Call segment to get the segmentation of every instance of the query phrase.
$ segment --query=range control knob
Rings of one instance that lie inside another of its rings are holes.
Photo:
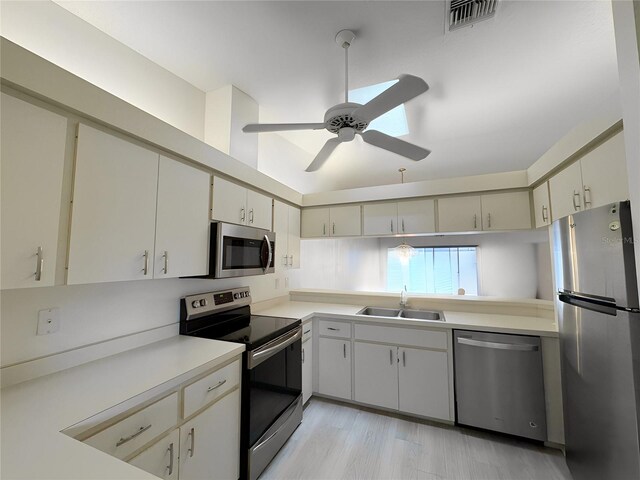
[[[234,293],[233,298],[236,300],[240,298],[240,294],[238,293]]]
[[[200,306],[203,307],[207,305],[207,300],[205,299],[201,299],[200,302]]]
[[[194,308],[198,308],[200,305],[200,301],[198,300],[194,300],[192,303],[192,307]]]

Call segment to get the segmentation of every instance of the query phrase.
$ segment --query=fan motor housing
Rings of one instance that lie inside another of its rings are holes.
[[[350,102],[346,102],[330,108],[325,114],[324,120],[327,130],[337,134],[341,129],[346,127],[354,129],[357,132],[362,132],[368,126],[368,122],[363,122],[352,115],[353,111],[362,105],[361,104]]]

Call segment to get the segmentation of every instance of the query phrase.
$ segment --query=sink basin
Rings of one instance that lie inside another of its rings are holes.
[[[440,312],[435,311],[415,310],[405,309],[401,311],[399,316],[405,318],[426,320],[439,321],[444,321],[444,319]]]
[[[385,308],[371,307],[366,307],[356,313],[359,315],[377,316],[388,317],[396,317],[402,312],[398,309]]]
[[[445,321],[444,317],[441,312],[433,311],[410,309],[399,309],[375,307],[368,306],[357,312],[357,315],[377,316],[381,317],[398,318],[398,317],[403,318],[434,321]]]

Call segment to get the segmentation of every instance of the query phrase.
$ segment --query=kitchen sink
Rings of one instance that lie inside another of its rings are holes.
[[[424,310],[410,309],[399,309],[375,307],[367,306],[360,310],[356,315],[361,315],[394,318],[402,318],[435,321],[445,321],[444,317],[441,312]]]

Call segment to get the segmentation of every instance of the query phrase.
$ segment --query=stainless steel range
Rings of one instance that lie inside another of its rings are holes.
[[[297,319],[252,315],[250,308],[251,298],[249,286],[239,288],[188,296],[180,300],[180,334],[241,343],[247,346],[243,358],[241,438],[241,456],[240,463],[241,479],[256,480],[302,420],[302,403],[301,321]]]

